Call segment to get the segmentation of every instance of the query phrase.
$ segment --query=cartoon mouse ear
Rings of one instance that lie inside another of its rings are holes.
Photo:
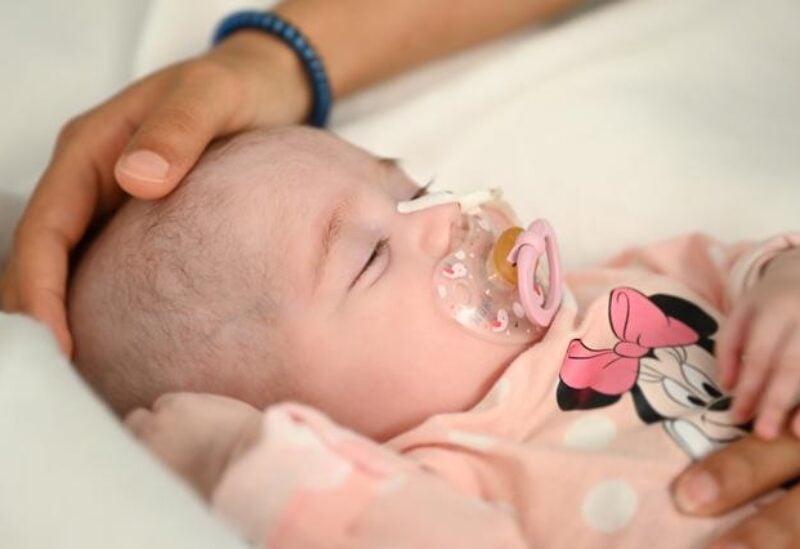
[[[576,389],[559,380],[559,384],[557,390],[557,402],[560,409],[564,411],[575,410],[585,410],[603,407],[611,405],[615,403],[620,399],[622,395],[607,395],[590,388]]]
[[[718,325],[716,321],[698,305],[679,297],[667,294],[654,294],[648,297],[654,303],[667,315],[679,320],[690,327],[703,337],[709,337],[715,334],[718,329]]]

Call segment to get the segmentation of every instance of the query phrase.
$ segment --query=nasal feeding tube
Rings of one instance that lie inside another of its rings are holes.
[[[493,341],[514,344],[533,342],[541,338],[560,306],[562,294],[558,249],[555,234],[547,221],[538,218],[525,229],[517,225],[515,217],[509,206],[500,199],[502,194],[499,189],[489,189],[460,196],[447,192],[434,193],[398,204],[398,213],[410,213],[449,203],[457,203],[462,213],[452,230],[450,250],[438,264],[433,277],[434,299],[441,310],[476,335]]]

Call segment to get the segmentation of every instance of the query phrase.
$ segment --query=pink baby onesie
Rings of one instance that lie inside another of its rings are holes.
[[[728,415],[730,400],[715,382],[714,343],[731,304],[756,281],[767,261],[785,249],[800,245],[800,235],[783,235],[758,245],[724,246],[704,236],[694,235],[623,253],[605,265],[566,276],[564,302],[546,336],[514,360],[478,405],[467,411],[434,416],[383,446],[338,426],[319,412],[291,402],[266,409],[260,440],[228,469],[213,496],[214,509],[257,546],[281,548],[397,548],[401,547],[458,548],[530,547],[565,548],[702,548],[717,533],[752,510],[752,506],[717,520],[688,518],[674,511],[667,486],[688,463],[746,434],[749,426],[733,424]]]

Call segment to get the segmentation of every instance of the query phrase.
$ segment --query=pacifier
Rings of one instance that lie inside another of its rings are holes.
[[[409,213],[448,203],[458,203],[462,213],[452,230],[450,250],[438,264],[433,276],[434,298],[440,310],[479,337],[508,344],[531,343],[541,338],[560,306],[562,296],[558,250],[554,232],[548,222],[540,218],[524,229],[516,222],[516,217],[508,204],[501,200],[502,193],[498,188],[476,192],[461,197],[449,192],[433,193],[398,205],[398,213]]]

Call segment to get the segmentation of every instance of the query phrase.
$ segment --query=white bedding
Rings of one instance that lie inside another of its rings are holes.
[[[800,198],[800,51],[800,3],[793,0],[627,0],[609,3],[553,28],[533,29],[431,66],[341,103],[334,112],[334,128],[342,135],[378,153],[405,159],[411,173],[422,180],[435,173],[438,186],[464,190],[487,185],[503,186],[524,217],[547,216],[556,226],[568,265],[586,264],[622,247],[698,228],[727,239],[764,236],[777,230],[798,229]],[[42,332],[17,318],[0,315],[0,534],[1,547],[232,547],[237,545],[127,437],[65,367]],[[5,122],[0,127],[0,256],[22,202],[46,159],[57,127],[63,120],[122,85],[126,74],[146,72],[175,58],[202,50],[219,15],[248,2],[225,0],[159,0],[133,8],[129,2],[83,1],[65,11],[59,2],[42,0],[28,4],[29,14],[10,2],[0,7],[0,20],[15,26],[0,35],[0,59],[20,73],[13,86],[0,87]],[[76,40],[84,46],[64,49],[65,27],[90,26]]]

